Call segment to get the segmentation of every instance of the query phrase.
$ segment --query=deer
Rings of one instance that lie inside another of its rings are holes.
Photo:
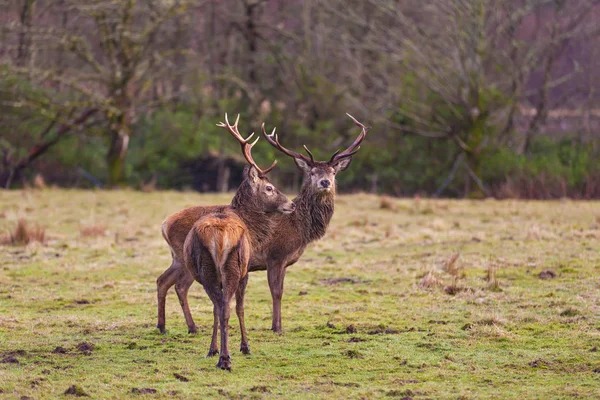
[[[250,353],[244,319],[244,295],[248,277],[248,267],[251,252],[256,248],[260,248],[262,238],[270,236],[267,231],[275,226],[271,221],[275,212],[285,215],[290,214],[294,211],[295,205],[267,181],[260,182],[265,173],[258,168],[250,156],[250,145],[245,145],[244,154],[251,165],[247,176],[238,189],[229,207],[217,212],[206,214],[195,223],[186,238],[183,249],[184,263],[187,270],[204,288],[212,302],[214,319],[212,339],[208,356],[216,355],[219,351],[217,345],[217,335],[219,324],[221,332],[221,349],[217,368],[231,371],[231,360],[228,344],[228,325],[230,314],[230,303],[235,293],[236,297],[236,310],[240,324],[241,338],[240,351],[244,354]],[[227,128],[239,140],[238,131],[227,123]],[[257,225],[264,229],[256,229]]]
[[[294,159],[296,165],[303,174],[303,182],[300,192],[293,202],[296,206],[296,211],[291,215],[278,215],[274,217],[276,224],[274,231],[261,247],[259,251],[252,251],[248,272],[267,270],[268,280],[273,305],[271,329],[277,334],[282,334],[281,315],[281,305],[286,268],[297,262],[309,244],[323,237],[333,216],[336,188],[335,175],[349,167],[353,155],[357,153],[369,129],[349,114],[347,114],[357,126],[361,128],[361,132],[351,145],[343,151],[336,151],[328,161],[316,161],[308,148],[304,146],[308,156],[291,151],[281,145],[275,128],[271,134],[267,134],[263,123],[261,132],[268,142],[279,151]],[[183,269],[183,244],[195,221],[208,213],[220,210],[225,206],[213,206],[207,207],[197,206],[185,209],[168,217],[163,226],[163,236],[170,246],[173,260],[172,264],[157,280],[158,311],[159,309],[158,327],[161,332],[165,332],[165,319],[164,312],[167,290],[174,285],[185,317],[189,333],[197,333],[187,300],[187,294],[194,279]]]
[[[249,349],[243,314],[243,293],[247,278],[250,248],[246,224],[234,213],[228,210],[202,216],[193,226],[184,243],[184,264],[188,271],[203,287],[213,303],[213,312],[214,318],[212,338],[208,356],[218,355],[217,336],[219,322],[221,330],[221,350],[217,368],[231,370],[231,360],[228,344],[228,323],[230,315],[230,302],[234,294],[241,292],[236,301],[242,305],[239,318],[242,341],[240,349],[243,354],[249,354]]]
[[[195,335],[198,330],[190,312],[187,296],[190,287],[196,278],[185,268],[183,251],[185,240],[195,222],[205,215],[228,212],[232,211],[239,214],[243,215],[243,220],[249,223],[249,235],[253,248],[259,249],[269,236],[271,228],[270,217],[275,212],[291,213],[295,209],[295,205],[277,189],[273,185],[266,176],[277,164],[276,159],[268,169],[261,169],[252,158],[251,150],[258,140],[258,137],[252,144],[248,143],[255,133],[251,133],[245,140],[238,131],[239,114],[233,126],[229,122],[227,114],[225,114],[225,123],[220,122],[217,126],[226,128],[233,137],[240,143],[242,152],[249,165],[245,167],[243,175],[244,179],[229,205],[205,206],[192,207],[172,215],[165,219],[161,226],[161,232],[171,251],[172,259],[171,265],[157,280],[158,314],[158,328],[161,333],[166,333],[165,324],[165,312],[166,294],[169,288],[174,285],[188,326],[188,332]],[[246,282],[242,282],[240,289],[241,298],[236,298],[238,318],[243,311],[243,298]],[[275,210],[271,207],[274,201],[278,204],[285,200],[281,210]],[[248,349],[242,347],[242,351],[250,353]],[[209,356],[217,354],[213,351]]]
[[[250,272],[266,269],[273,305],[271,329],[276,333],[282,334],[281,313],[281,303],[283,294],[284,280],[287,268],[297,262],[309,244],[322,238],[325,234],[334,212],[334,203],[336,191],[336,175],[348,168],[352,160],[352,156],[357,153],[369,129],[349,114],[347,114],[357,126],[361,128],[361,133],[349,147],[342,151],[338,150],[332,155],[328,161],[316,161],[312,153],[306,145],[303,146],[308,156],[289,150],[281,145],[274,128],[271,134],[267,134],[263,123],[262,128],[263,135],[270,144],[279,151],[293,159],[296,165],[303,174],[303,182],[298,196],[293,199],[296,209],[293,215],[278,215],[275,219],[277,224],[271,238],[261,251],[254,254],[249,268]]]

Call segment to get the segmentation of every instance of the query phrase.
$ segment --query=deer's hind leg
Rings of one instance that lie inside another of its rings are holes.
[[[220,309],[215,301],[213,301],[213,314],[214,318],[213,323],[213,329],[211,342],[209,350],[207,357],[215,356],[219,354],[219,351],[217,343],[218,337],[219,317],[220,313]],[[219,292],[216,297],[216,302],[221,301],[217,298],[221,295]]]
[[[166,303],[166,297],[169,289],[176,284],[180,272],[184,265],[173,259],[171,266],[161,274],[157,280],[158,317],[157,327],[162,334],[166,333],[166,329],[165,325],[166,321],[165,313]]]
[[[247,262],[248,257],[247,252],[243,253],[239,248],[233,249],[231,254],[226,262],[222,270],[221,283],[222,290],[221,295],[220,323],[221,333],[221,349],[219,362],[216,367],[226,370],[231,370],[231,362],[228,344],[228,325],[230,314],[230,309],[231,301],[238,291],[242,280],[247,276]]]

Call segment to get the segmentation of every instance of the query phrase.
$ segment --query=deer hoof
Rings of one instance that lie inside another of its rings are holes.
[[[231,371],[231,363],[230,356],[221,356],[218,363],[217,363],[216,367],[221,369]]]
[[[196,326],[195,326],[188,328],[188,334],[192,334],[194,335],[198,333],[198,330]]]
[[[241,345],[240,350],[242,354],[247,355],[251,354],[250,350],[249,345],[245,344],[247,345]]]
[[[206,357],[208,358],[211,357],[215,356],[219,354],[219,352],[218,348],[214,349],[210,349]]]
[[[162,334],[166,334],[166,330],[165,326],[157,325],[157,329],[158,328],[160,333]]]

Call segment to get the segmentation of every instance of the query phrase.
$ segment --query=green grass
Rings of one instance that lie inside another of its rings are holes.
[[[73,385],[93,398],[194,398],[223,396],[229,398],[414,398],[449,399],[600,398],[600,353],[592,350],[600,345],[600,202],[451,201],[393,200],[393,210],[380,208],[379,198],[367,195],[340,196],[336,202],[336,212],[326,238],[310,246],[298,263],[288,269],[283,306],[283,336],[271,333],[271,304],[265,272],[251,273],[247,294],[246,317],[252,355],[238,353],[239,330],[234,312],[231,321],[232,373],[216,370],[216,358],[207,359],[213,307],[198,283],[189,292],[192,311],[201,333],[189,336],[175,293],[170,291],[167,306],[167,335],[157,333],[155,280],[170,264],[170,253],[160,234],[160,223],[169,214],[189,205],[227,203],[230,197],[171,192],[91,191],[49,190],[0,192],[0,232],[7,233],[21,217],[46,227],[47,243],[19,247],[0,245],[0,359],[9,362],[0,363],[0,398],[70,398],[63,394]],[[81,228],[104,224],[107,232],[99,237],[81,235]],[[457,271],[452,277],[443,266],[458,251]],[[438,284],[424,289],[418,283],[431,270]],[[491,264],[496,267],[497,288],[485,279]],[[547,269],[557,273],[554,279],[540,279],[539,274]],[[456,294],[446,294],[450,285]]]

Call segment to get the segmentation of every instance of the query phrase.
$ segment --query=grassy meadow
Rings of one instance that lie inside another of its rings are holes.
[[[212,325],[212,305],[198,283],[190,291],[190,303],[200,334],[189,335],[173,288],[167,299],[167,335],[156,332],[156,279],[170,264],[170,253],[160,234],[160,224],[167,215],[190,205],[227,203],[231,196],[170,192],[46,190],[0,191],[0,364],[0,398],[18,399],[91,398],[328,398],[497,399],[600,398],[600,202],[556,201],[552,202],[391,199],[362,194],[338,196],[334,218],[325,238],[309,247],[299,262],[287,270],[283,307],[283,336],[271,333],[271,301],[265,272],[251,273],[246,300],[246,320],[252,354],[244,357],[238,350],[240,337],[237,318],[232,310],[230,335],[233,367],[231,374],[214,368],[218,358],[206,358]],[[45,229],[45,241],[17,247],[7,242],[20,217]]]

